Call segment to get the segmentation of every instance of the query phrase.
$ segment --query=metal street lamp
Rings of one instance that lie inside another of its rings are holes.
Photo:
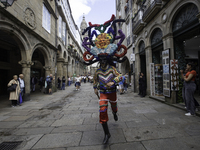
[[[0,0],[1,2],[5,7],[3,8],[8,8],[6,7],[12,6],[12,5],[15,0]]]

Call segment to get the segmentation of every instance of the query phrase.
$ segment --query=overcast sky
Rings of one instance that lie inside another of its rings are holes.
[[[80,24],[82,20],[83,14],[85,14],[85,19],[88,25],[88,22],[92,22],[92,24],[103,24],[103,23],[111,18],[112,14],[114,14],[116,13],[115,8],[115,0],[69,0],[70,5],[72,12],[72,14],[76,23],[80,30]]]

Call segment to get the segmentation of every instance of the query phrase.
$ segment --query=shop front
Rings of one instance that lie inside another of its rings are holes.
[[[196,68],[197,75],[196,80],[197,89],[195,95],[200,95],[200,87],[199,89],[200,83],[199,77],[200,69],[200,25],[199,21],[197,17],[199,11],[196,5],[191,3],[188,3],[181,8],[176,15],[174,19],[172,28],[174,40],[174,52],[175,59],[179,61],[178,62],[179,70],[185,70],[187,62],[191,62],[195,64]],[[177,102],[181,102],[182,100],[182,96],[181,92],[182,90],[183,84],[181,80],[179,80],[179,90],[177,96]]]

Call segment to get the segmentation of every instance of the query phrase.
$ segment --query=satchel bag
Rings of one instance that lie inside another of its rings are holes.
[[[17,84],[12,84],[12,85],[8,87],[7,91],[11,92],[16,90]]]

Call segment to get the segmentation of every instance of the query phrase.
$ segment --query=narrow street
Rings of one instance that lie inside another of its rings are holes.
[[[25,102],[20,106],[13,108],[8,106],[0,110],[0,143],[5,142],[22,141],[22,143],[16,148],[20,150],[27,150],[32,149],[36,150],[40,149],[73,150],[99,150],[103,149],[110,150],[162,150],[190,150],[188,149],[196,150],[200,149],[200,117],[188,117],[184,115],[184,111],[148,98],[141,98],[135,93],[131,93],[129,88],[128,94],[120,95],[118,93],[118,112],[119,120],[115,122],[112,115],[110,107],[109,108],[109,119],[108,123],[111,133],[111,137],[107,145],[102,145],[102,142],[104,135],[102,128],[98,121],[98,100],[93,92],[92,85],[88,83],[82,83],[81,90],[76,92],[73,85],[66,88],[66,90],[56,92],[51,95],[46,95],[39,93],[32,96],[30,101]]]

